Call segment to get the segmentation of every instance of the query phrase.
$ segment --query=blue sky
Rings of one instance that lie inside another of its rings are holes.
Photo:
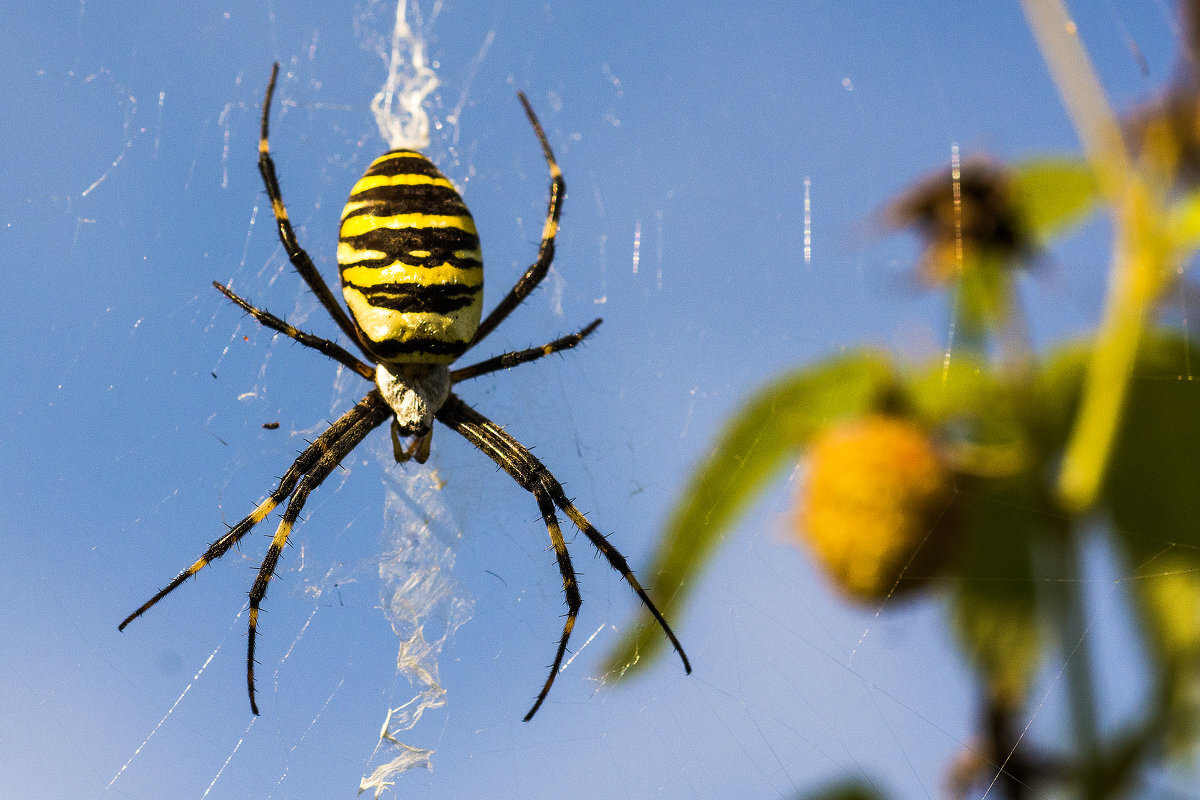
[[[269,527],[119,635],[116,623],[254,505],[309,439],[369,388],[319,356],[267,335],[209,288],[214,278],[314,333],[336,333],[280,253],[255,165],[258,109],[271,61],[284,62],[271,144],[293,221],[318,266],[331,281],[338,214],[352,183],[383,147],[367,106],[386,74],[366,41],[390,31],[391,7],[281,1],[225,6],[202,1],[130,10],[117,4],[49,2],[0,31],[0,90],[10,119],[0,200],[0,257],[8,266],[0,319],[7,388],[0,396],[8,456],[0,465],[1,606],[0,705],[8,711],[0,767],[12,796],[101,796],[131,797],[350,797],[369,762],[387,706],[408,696],[393,671],[397,640],[380,610],[378,564],[390,533],[383,507],[399,476],[378,433],[313,498],[266,603],[260,641],[262,717],[252,725],[244,690],[244,603]],[[581,351],[476,381],[460,394],[531,447],[635,565],[645,564],[662,521],[723,421],[750,392],[781,370],[866,344],[925,360],[944,351],[949,327],[938,299],[911,289],[912,240],[877,236],[870,215],[913,178],[948,164],[952,148],[1009,159],[1076,150],[1075,138],[1016,3],[700,3],[551,3],[443,3],[426,38],[440,81],[430,155],[462,189],[482,233],[490,306],[533,257],[545,210],[546,169],[515,95],[523,89],[539,113],[570,185],[557,262],[545,285],[490,339],[486,354],[541,343],[603,316],[606,323]],[[600,656],[633,612],[636,600],[581,539],[572,543],[585,597],[577,642],[598,631],[531,724],[521,722],[552,656],[562,614],[561,585],[532,499],[444,427],[433,441],[457,595],[473,603],[473,617],[447,641],[439,666],[448,697],[405,740],[435,750],[434,770],[401,777],[397,796],[782,797],[842,776],[870,776],[899,797],[938,796],[945,767],[972,736],[974,692],[934,601],[866,613],[838,603],[788,537],[791,481],[766,496],[723,549],[676,627],[697,668],[690,678],[668,659],[631,684],[596,691]],[[1076,22],[1116,106],[1126,106],[1168,78],[1175,60],[1170,3],[1114,2],[1079,6]],[[1062,246],[1024,289],[1033,335],[1042,344],[1089,329],[1104,294],[1105,227],[1098,222]],[[1114,627],[1092,641],[1119,643],[1103,679],[1116,682],[1136,668]],[[1034,736],[1054,732],[1057,688],[1049,678]],[[804,180],[810,182],[812,258],[803,259]]]

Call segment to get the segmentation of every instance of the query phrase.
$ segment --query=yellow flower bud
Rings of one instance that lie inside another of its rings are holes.
[[[810,447],[807,479],[801,490],[796,517],[796,532],[835,584],[854,600],[872,603],[918,586],[941,565],[947,552],[945,515],[955,495],[953,477],[928,435],[914,424],[899,418],[877,415],[838,424],[821,433]]]

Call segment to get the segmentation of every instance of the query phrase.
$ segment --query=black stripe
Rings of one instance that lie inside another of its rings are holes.
[[[366,205],[351,212],[344,219],[367,214],[379,216],[391,216],[416,213],[422,214],[470,217],[469,210],[457,192],[450,188],[426,185],[379,186],[350,196],[348,203],[366,202]]]
[[[382,258],[364,259],[339,264],[339,273],[349,268],[383,269],[397,262],[407,266],[421,268],[439,268],[447,264],[458,269],[469,269],[481,267],[482,263],[479,258],[460,258],[454,255],[452,251],[435,251],[430,251],[430,256],[414,256],[409,252],[401,252],[394,255],[389,255]]]
[[[350,283],[345,288],[354,289],[362,293],[370,306],[400,312],[416,312],[448,314],[471,305],[479,295],[480,287],[455,284],[424,285],[417,283],[385,283],[367,286]]]
[[[371,268],[385,267],[396,261],[414,266],[441,267],[445,262],[460,268],[478,267],[482,263],[478,258],[460,258],[454,255],[456,251],[477,251],[479,247],[478,235],[452,228],[407,228],[395,229],[379,228],[359,235],[339,238],[339,242],[344,243],[357,250],[373,250],[387,254],[381,258],[358,260],[340,264],[340,268],[359,266]],[[427,257],[414,257],[409,254],[413,251],[428,251],[431,255]]]
[[[381,163],[374,163],[368,169],[364,176],[384,175],[388,176],[404,174],[417,174],[440,178],[445,177],[430,160],[417,152],[415,157],[404,157],[389,159]],[[402,152],[407,152],[411,153],[416,151],[396,150],[389,153]]]
[[[479,268],[482,263],[479,259],[463,259],[455,257],[452,253],[432,251],[429,257],[415,257],[406,252],[382,258],[372,259],[364,259],[339,265],[339,273],[349,268],[382,269],[390,266],[397,262],[409,267],[424,268],[439,268],[447,264],[454,268],[465,269]]]
[[[378,359],[389,360],[402,356],[408,356],[420,354],[438,356],[459,356],[465,351],[469,342],[464,341],[447,342],[427,337],[411,339],[404,342],[399,342],[392,340],[384,342],[377,342],[367,339],[363,333],[370,350]]]
[[[359,250],[366,249],[386,252],[416,250],[476,250],[479,246],[479,239],[477,234],[451,227],[405,228],[388,228],[380,227],[356,235],[339,237],[339,241]]]

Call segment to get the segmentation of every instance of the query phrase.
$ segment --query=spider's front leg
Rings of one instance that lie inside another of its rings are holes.
[[[550,190],[546,218],[537,258],[508,293],[479,325],[468,346],[473,347],[481,341],[503,321],[544,279],[554,259],[555,246],[566,188],[565,180],[541,125],[531,105],[523,92],[518,92],[518,96],[539,142],[551,176]]]
[[[261,118],[258,167],[271,203],[280,240],[293,266],[309,286],[330,315],[349,339],[362,348],[358,332],[354,324],[338,302],[307,253],[300,245],[292,228],[279,186],[275,165],[269,150],[269,123],[271,106],[279,71],[279,64],[275,63],[272,68],[264,99]]]

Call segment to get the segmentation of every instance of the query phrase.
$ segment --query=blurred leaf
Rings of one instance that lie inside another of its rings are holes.
[[[801,449],[823,425],[837,419],[862,413],[877,406],[895,382],[890,362],[878,353],[856,353],[786,375],[752,396],[726,426],[711,453],[697,469],[669,519],[653,564],[642,573],[651,577],[647,589],[667,619],[677,620],[688,591],[698,582],[699,571],[738,518],[785,466],[795,463]],[[607,659],[606,671],[618,675],[643,667],[653,661],[666,640],[644,611],[638,624],[630,629]]]
[[[1054,518],[1039,489],[1036,477],[1026,475],[1014,479],[971,482],[960,496],[963,519],[963,549],[952,611],[964,651],[986,678],[990,690],[1015,707],[1021,702],[1035,673],[1040,653],[1036,583],[1031,556],[1031,545],[1037,532],[1045,530],[1046,521]]]
[[[1171,697],[1194,706],[1198,701],[1177,690],[1194,685],[1200,676],[1200,456],[1200,384],[1192,380],[1191,363],[1196,354],[1196,345],[1180,335],[1159,334],[1147,336],[1138,357],[1122,424],[1108,473],[1106,491],[1115,525],[1130,562],[1131,584],[1142,607],[1144,624]]]
[[[1000,385],[991,367],[984,360],[963,356],[957,356],[945,362],[940,362],[916,374],[905,383],[906,396],[918,416],[930,427],[939,427],[951,424],[957,419],[977,416],[995,409],[1000,393]]]
[[[1191,359],[1200,359],[1197,347],[1182,336],[1147,335],[1137,358],[1119,434],[1109,467],[1107,492],[1115,521],[1137,551],[1159,551],[1165,547],[1184,548],[1188,555],[1200,555],[1200,380],[1193,381]]]
[[[1181,250],[1190,251],[1200,247],[1200,191],[1192,191],[1171,206],[1170,213],[1169,231],[1174,245]]]
[[[814,793],[804,794],[797,796],[802,800],[886,800],[886,796],[877,788],[860,780],[843,782],[820,790]]]
[[[1092,170],[1087,162],[1074,158],[1033,159],[1013,167],[1011,179],[1017,205],[1022,211],[1022,218],[1028,233],[1041,242],[1045,242],[1084,217],[1099,200],[1099,190]]]
[[[1029,430],[1037,437],[1044,452],[1058,454],[1066,444],[1079,404],[1081,391],[1091,351],[1089,342],[1068,342],[1053,349],[1044,358],[1037,373],[1027,416]]]
[[[915,375],[905,386],[906,395],[915,412],[927,426],[937,430],[952,464],[957,470],[976,476],[1003,477],[1026,471],[1036,459],[1036,453],[1028,435],[1018,402],[1021,397],[987,362],[960,356]]]

